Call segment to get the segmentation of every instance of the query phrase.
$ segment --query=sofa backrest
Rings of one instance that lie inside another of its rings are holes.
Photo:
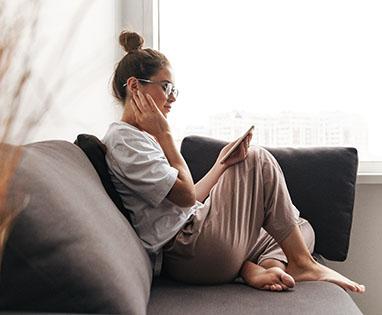
[[[317,147],[313,148],[265,148],[274,155],[282,168],[293,203],[301,211],[301,216],[309,220],[315,230],[316,238],[315,252],[320,254],[329,260],[342,261],[346,259],[348,251],[353,211],[358,158],[356,149],[341,147]],[[205,137],[191,136],[185,138],[182,143],[181,152],[189,167],[195,182],[199,181],[213,165],[221,149],[227,142]]]
[[[26,204],[16,220],[5,249],[0,277],[0,310],[18,310],[77,313],[108,313],[145,314],[149,297],[152,275],[150,261],[135,232],[108,196],[97,174],[87,157],[76,145],[63,141],[48,141],[25,145],[23,156],[14,179],[11,191],[11,198],[24,198]]]

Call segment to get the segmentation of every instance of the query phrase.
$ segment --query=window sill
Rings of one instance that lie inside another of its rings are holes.
[[[356,184],[382,184],[382,173],[358,173],[357,176],[357,180]]]

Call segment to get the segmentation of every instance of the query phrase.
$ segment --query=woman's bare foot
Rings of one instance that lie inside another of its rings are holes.
[[[359,284],[345,277],[333,270],[316,262],[311,255],[304,241],[300,230],[297,225],[296,225],[289,235],[284,240],[279,243],[288,260],[288,264],[285,271],[297,281],[326,281],[334,283],[346,290],[353,292],[361,293],[365,292],[365,286]]]
[[[361,293],[365,292],[365,286],[357,283],[349,279],[335,271],[311,259],[306,262],[307,263],[297,265],[297,264],[290,263],[287,265],[286,272],[292,276],[296,281],[325,281],[334,283],[338,285],[344,289],[352,292]]]
[[[278,267],[273,267],[266,269],[261,266],[257,265],[252,262],[248,261],[244,263],[241,274],[245,282],[249,285],[258,289],[268,290],[273,291],[281,291],[289,289],[294,287],[295,283],[294,278],[285,272],[285,271]]]

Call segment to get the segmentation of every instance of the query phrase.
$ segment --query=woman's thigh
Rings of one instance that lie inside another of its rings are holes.
[[[166,247],[164,251],[164,267],[171,276],[179,280],[194,283],[218,283],[231,281],[238,276],[243,263],[249,256],[258,238],[260,230],[266,220],[279,216],[281,221],[276,224],[283,227],[283,233],[287,234],[293,227],[296,221],[294,212],[286,214],[283,212],[291,212],[292,206],[287,198],[287,204],[270,202],[269,199],[276,188],[284,194],[286,188],[280,186],[284,179],[277,178],[283,174],[277,170],[269,170],[269,158],[262,148],[252,146],[248,157],[244,162],[234,165],[226,170],[213,188],[205,205],[197,214],[178,234],[170,246]],[[273,209],[271,214],[265,212],[266,207],[283,209]]]

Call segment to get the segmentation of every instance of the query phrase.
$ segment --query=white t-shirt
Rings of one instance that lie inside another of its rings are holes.
[[[120,195],[125,207],[129,212],[132,224],[135,230],[140,238],[152,261],[155,274],[160,273],[161,259],[161,248],[177,233],[190,217],[202,205],[198,200],[193,207],[181,207],[165,198],[175,183],[178,174],[178,170],[170,166],[161,147],[151,135],[127,123],[121,121],[112,123],[102,141],[107,146],[106,160],[114,187]]]

